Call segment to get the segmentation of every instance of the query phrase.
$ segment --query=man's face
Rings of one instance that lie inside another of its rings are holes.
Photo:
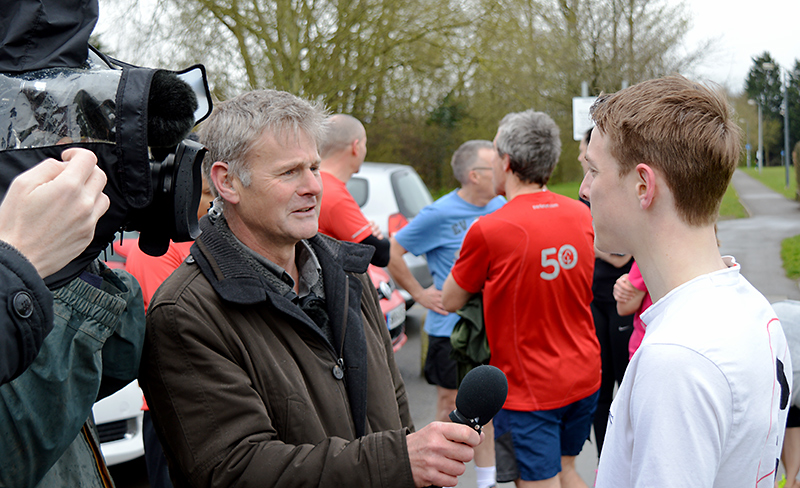
[[[302,239],[313,237],[317,233],[319,209],[322,192],[322,185],[319,171],[320,159],[315,142],[303,133],[296,139],[291,137],[279,143],[272,134],[265,132],[251,148],[247,163],[251,176],[251,184],[245,188],[238,179],[234,177],[233,184],[238,193],[239,199],[235,211],[248,230],[262,245],[293,246]]]
[[[477,157],[472,169],[476,174],[478,179],[478,185],[482,193],[491,194],[495,194],[495,190],[493,178],[493,160],[497,154],[494,149],[486,148],[480,148],[477,153]]]
[[[598,249],[605,252],[626,252],[626,242],[627,228],[635,223],[631,222],[631,209],[639,203],[635,193],[635,170],[622,177],[619,176],[619,163],[609,152],[607,146],[607,136],[595,129],[585,154],[587,169],[580,188],[580,195],[590,202],[595,232],[595,244]]]
[[[493,156],[491,165],[493,169],[492,174],[495,194],[500,195],[505,195],[505,172],[503,166],[503,158],[501,158],[497,149],[497,139],[500,131],[493,140]]]

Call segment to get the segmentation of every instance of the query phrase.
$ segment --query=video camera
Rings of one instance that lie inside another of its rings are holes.
[[[61,152],[70,147],[82,147],[93,151],[98,156],[98,166],[105,172],[108,181],[104,191],[110,199],[110,208],[97,224],[93,241],[81,255],[45,281],[52,288],[63,285],[75,277],[113,241],[116,232],[123,229],[140,231],[139,247],[146,253],[155,256],[165,254],[170,240],[178,242],[192,240],[199,235],[196,215],[202,188],[200,170],[206,150],[201,144],[185,138],[194,126],[209,115],[212,108],[205,69],[201,64],[180,72],[137,67],[110,58],[90,47],[87,60],[79,67],[59,66],[20,72],[0,72],[0,193],[4,193],[17,175],[47,158],[61,159]]]

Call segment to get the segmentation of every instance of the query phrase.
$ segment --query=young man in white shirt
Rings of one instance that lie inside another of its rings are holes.
[[[774,482],[788,408],[791,362],[782,328],[767,300],[740,275],[740,267],[730,258],[720,256],[714,230],[720,202],[739,159],[741,134],[723,94],[676,75],[644,82],[600,99],[591,110],[596,127],[586,154],[589,169],[581,186],[581,195],[591,203],[598,250],[634,254],[654,303],[641,317],[647,325],[646,336],[630,363],[609,415],[608,429],[598,469],[596,487],[771,487]]]

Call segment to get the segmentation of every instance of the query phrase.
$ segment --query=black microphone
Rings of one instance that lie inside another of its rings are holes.
[[[456,401],[456,409],[448,416],[452,422],[470,426],[480,434],[481,427],[490,421],[502,407],[505,402],[508,391],[508,384],[505,374],[498,368],[488,365],[480,365],[466,374],[458,390]]]

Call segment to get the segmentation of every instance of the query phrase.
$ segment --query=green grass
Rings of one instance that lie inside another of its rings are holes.
[[[769,167],[763,167],[760,173],[756,167],[746,168],[739,168],[746,173],[759,181],[771,189],[783,195],[790,200],[795,200],[796,183],[794,167],[790,167],[789,178],[789,188],[786,187],[785,167],[781,166],[771,166]]]
[[[800,235],[783,239],[781,246],[781,256],[786,274],[790,279],[800,279]]]
[[[737,193],[732,184],[728,186],[728,187],[720,205],[719,220],[736,219],[749,217],[745,209],[739,201]]]
[[[547,189],[555,193],[569,197],[574,199],[578,199],[579,195],[578,196],[581,180],[576,182],[566,182],[554,184],[547,184]]]

